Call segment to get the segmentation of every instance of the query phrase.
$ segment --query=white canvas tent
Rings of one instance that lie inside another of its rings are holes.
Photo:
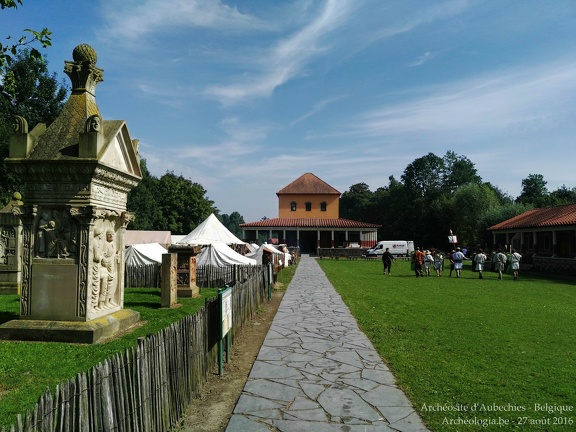
[[[127,248],[124,252],[125,276],[125,287],[160,287],[161,282],[160,277],[160,271],[162,260],[162,255],[168,251],[158,243],[146,243],[144,244],[135,244]]]
[[[125,265],[134,267],[152,264],[162,264],[162,255],[167,253],[167,250],[158,243],[147,243],[145,244],[136,244],[132,245],[125,250],[124,259]]]
[[[247,254],[246,257],[251,258],[256,260],[259,265],[263,263],[262,257],[265,252],[271,253],[273,258],[272,257],[272,262],[276,265],[278,265],[278,262],[284,258],[284,253],[278,250],[272,246],[268,244],[262,244],[255,252]],[[282,263],[285,264],[287,263]]]
[[[248,258],[238,253],[224,243],[212,243],[212,244],[205,246],[201,252],[197,257],[197,266],[210,265],[221,267],[229,265],[256,265],[257,263],[255,259]]]
[[[246,243],[239,239],[226,228],[217,218],[214,214],[212,214],[207,218],[191,232],[178,242],[176,244],[201,245],[206,245],[215,243],[234,244],[244,244]]]

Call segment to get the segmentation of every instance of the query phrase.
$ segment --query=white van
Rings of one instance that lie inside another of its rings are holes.
[[[396,241],[381,241],[376,244],[373,248],[366,251],[366,256],[381,256],[385,252],[386,248],[389,248],[392,255],[397,256],[410,256],[410,253],[414,251],[414,245],[413,241],[394,240]]]

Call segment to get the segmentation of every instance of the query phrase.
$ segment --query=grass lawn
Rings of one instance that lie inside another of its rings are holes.
[[[0,429],[16,423],[16,414],[24,414],[26,409],[31,409],[48,387],[53,394],[56,384],[74,377],[78,373],[87,371],[98,363],[131,346],[136,346],[138,337],[156,333],[187,315],[192,315],[205,304],[205,298],[217,297],[217,289],[201,289],[201,298],[178,298],[181,307],[172,309],[161,309],[161,289],[147,288],[127,288],[125,292],[125,308],[140,312],[144,325],[121,338],[104,344],[84,345],[59,343],[0,341]],[[0,324],[18,318],[19,300],[17,295],[0,295]]]
[[[572,281],[546,279],[521,274],[517,282],[510,275],[505,275],[503,281],[498,281],[496,273],[485,272],[482,280],[465,265],[461,278],[449,277],[446,270],[441,277],[416,278],[406,261],[392,266],[392,276],[383,276],[381,261],[318,260],[320,265],[356,318],[360,326],[397,377],[398,383],[412,401],[430,429],[434,431],[520,430],[533,431],[576,431],[576,284]]]

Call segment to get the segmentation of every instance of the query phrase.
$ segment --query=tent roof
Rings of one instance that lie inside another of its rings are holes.
[[[124,236],[125,242],[125,246],[130,246],[136,244],[157,243],[161,245],[170,245],[172,241],[171,231],[157,231],[135,230],[126,230]]]
[[[216,243],[235,244],[244,244],[246,243],[239,239],[226,228],[217,218],[213,213],[191,232],[176,244],[205,245]]]
[[[158,243],[148,243],[146,244],[134,244],[126,249],[124,255],[124,263],[128,266],[140,266],[152,264],[162,264],[162,255],[167,253],[167,250]]]
[[[217,266],[221,266],[237,264],[242,265],[256,265],[257,261],[254,259],[248,258],[238,253],[224,243],[213,243],[203,248],[202,252],[197,257],[197,265],[206,265],[208,264]]]

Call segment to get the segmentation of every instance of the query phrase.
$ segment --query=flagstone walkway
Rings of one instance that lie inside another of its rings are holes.
[[[360,331],[354,318],[313,257],[302,256],[295,275],[284,296],[227,427],[226,432],[256,432],[260,431],[303,432],[325,432],[396,431],[411,432],[428,431],[405,395],[395,384],[395,379],[366,336]]]

